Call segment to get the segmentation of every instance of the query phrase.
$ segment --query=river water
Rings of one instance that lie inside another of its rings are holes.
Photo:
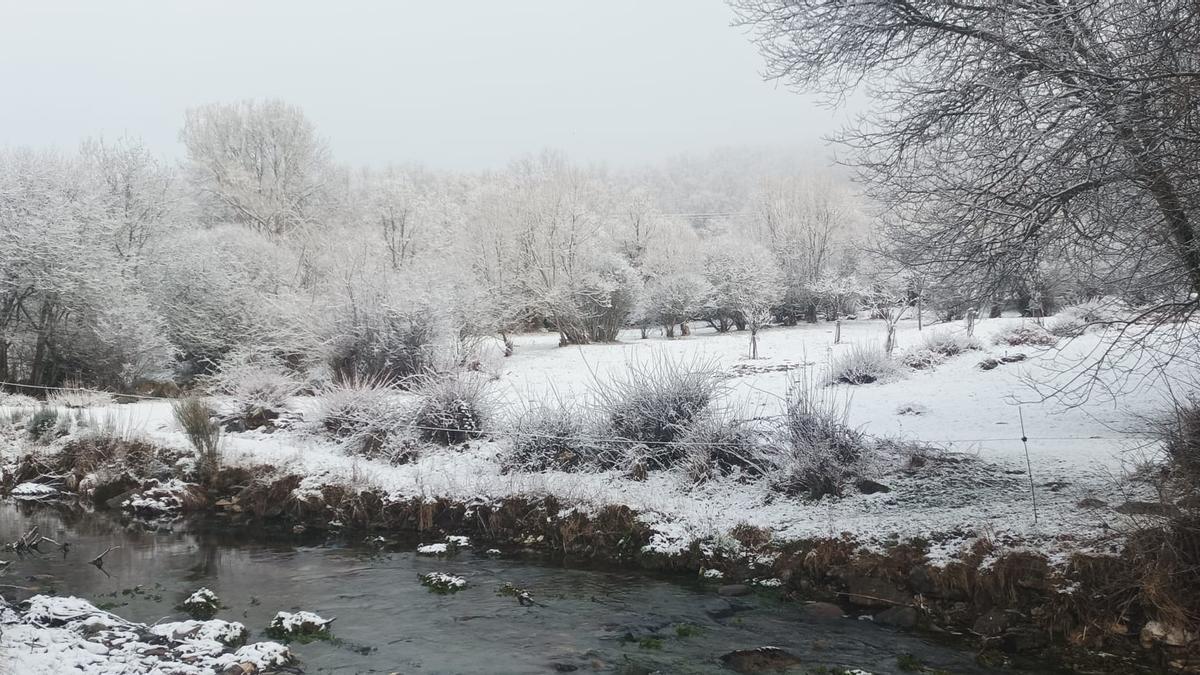
[[[898,655],[913,654],[926,668],[958,674],[998,672],[977,666],[971,653],[862,621],[806,619],[795,605],[762,593],[736,598],[720,598],[711,586],[637,573],[561,567],[465,552],[447,560],[416,555],[409,547],[301,541],[294,537],[195,527],[153,531],[102,515],[43,505],[0,504],[0,541],[12,541],[36,523],[44,536],[72,544],[65,554],[45,544],[45,555],[18,558],[6,551],[0,558],[16,560],[0,577],[3,595],[12,601],[40,591],[83,597],[128,619],[147,623],[186,617],[174,607],[201,585],[215,591],[227,607],[217,617],[244,622],[257,641],[276,611],[304,609],[334,618],[333,640],[291,645],[305,673],[542,673],[560,672],[677,673],[729,673],[718,657],[730,651],[773,645],[799,656],[803,664],[787,672],[816,673],[855,668],[874,673],[899,673]],[[469,587],[453,595],[436,595],[421,585],[418,576],[435,570],[466,577]],[[528,590],[541,605],[521,606],[514,598],[496,592],[507,582]],[[86,562],[109,546],[121,546],[107,555],[103,571]]]

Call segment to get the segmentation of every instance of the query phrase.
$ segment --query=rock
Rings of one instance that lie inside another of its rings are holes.
[[[1135,501],[1127,501],[1115,508],[1116,512],[1127,515],[1153,516],[1164,517],[1171,517],[1179,515],[1180,511],[1178,507],[1168,503]]]
[[[993,608],[978,617],[973,626],[973,631],[978,634],[985,637],[993,637],[1001,635],[1012,626],[1015,618],[1010,612],[997,608]]]
[[[801,614],[806,618],[816,620],[839,620],[844,618],[844,612],[841,607],[832,603],[824,602],[809,602],[800,607]]]
[[[923,565],[917,565],[910,569],[908,575],[908,582],[910,587],[918,593],[925,595],[934,595],[937,591],[937,586],[935,580],[927,567]]]
[[[800,659],[794,655],[776,647],[761,647],[756,649],[742,650],[735,650],[722,656],[721,661],[729,668],[739,673],[756,673],[776,671],[781,671],[801,663]]]
[[[551,663],[551,666],[555,672],[574,672],[579,670],[579,667],[573,664],[559,662]]]
[[[1076,507],[1083,509],[1094,509],[1106,507],[1107,503],[1099,499],[1091,497],[1087,497],[1077,502]]]
[[[730,618],[738,613],[747,611],[754,608],[752,606],[734,601],[724,600],[716,600],[710,603],[707,603],[704,607],[705,614],[716,620],[720,620]]]
[[[855,487],[863,494],[887,493],[891,491],[889,487],[873,480],[867,479],[860,479],[855,482]]]
[[[1022,626],[1009,629],[1003,634],[1002,641],[1005,650],[1011,653],[1024,653],[1042,649],[1048,646],[1051,640],[1050,636],[1045,630],[1030,626]]]
[[[1185,646],[1197,640],[1197,634],[1183,627],[1166,623],[1161,621],[1153,620],[1144,625],[1139,635],[1139,640],[1142,646],[1148,649],[1158,643],[1173,647],[1180,647]]]
[[[720,586],[717,590],[718,594],[725,597],[735,597],[749,595],[751,592],[750,586],[743,584],[728,584]]]
[[[117,510],[121,509],[124,502],[140,494],[141,490],[138,486],[124,491],[106,500],[104,504],[106,508]],[[99,495],[101,491],[97,490],[96,494]]]
[[[874,615],[873,619],[877,623],[879,623],[897,628],[908,630],[914,629],[917,625],[920,617],[919,613],[914,607],[901,606],[897,606],[882,611]]]
[[[1010,355],[1005,355],[1000,358],[1000,362],[1005,363],[1011,363],[1020,362],[1026,360],[1027,358],[1026,354],[1018,352]]]
[[[1000,362],[995,359],[988,358],[980,362],[977,367],[981,370],[987,371],[994,369],[1000,365]]]
[[[910,595],[897,589],[893,584],[884,580],[867,577],[853,576],[847,579],[847,598],[852,604],[863,607],[878,608],[886,608],[898,605],[908,605],[912,599]]]

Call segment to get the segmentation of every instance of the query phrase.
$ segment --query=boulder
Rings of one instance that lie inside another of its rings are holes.
[[[897,606],[881,611],[873,616],[873,620],[877,623],[907,630],[915,629],[918,624],[920,616],[918,611],[914,607],[902,606]]]

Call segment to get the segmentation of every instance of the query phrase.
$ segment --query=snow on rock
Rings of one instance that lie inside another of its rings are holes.
[[[193,593],[181,603],[181,608],[195,618],[205,619],[213,617],[221,607],[219,597],[212,591],[206,587],[202,587]]]
[[[174,675],[209,675],[239,663],[251,663],[260,670],[287,665],[293,658],[286,648],[275,643],[258,643],[242,647],[231,653],[230,648],[245,639],[246,628],[237,622],[213,621],[183,621],[150,626],[125,620],[80,598],[37,595],[30,599],[24,611],[0,604],[0,659],[10,672],[27,674],[82,673],[88,675],[114,675],[132,673],[170,673]]]
[[[139,515],[155,517],[176,514],[184,508],[186,494],[192,489],[190,485],[177,479],[171,479],[148,489],[124,502],[122,507]]]
[[[219,642],[225,645],[233,646],[243,644],[248,634],[246,627],[241,622],[233,622],[215,619],[205,621],[189,620],[157,624],[150,627],[151,632],[177,641],[188,640],[203,640]]]
[[[268,631],[271,634],[287,636],[300,635],[311,635],[327,631],[334,619],[326,619],[312,612],[304,611],[294,612],[278,611],[271,622]]]
[[[418,546],[416,552],[422,555],[445,555],[449,550],[449,545],[445,543],[435,543]]]
[[[438,572],[431,572],[421,576],[421,583],[430,588],[431,591],[444,594],[454,593],[467,587],[468,584],[466,579],[459,576]]]
[[[10,493],[13,498],[21,500],[35,500],[48,498],[59,494],[59,490],[51,486],[43,484],[31,482],[24,482],[15,486]]]

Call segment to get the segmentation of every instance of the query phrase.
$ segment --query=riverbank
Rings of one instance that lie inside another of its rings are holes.
[[[1031,653],[1081,671],[1127,672],[1134,667],[1194,669],[1195,629],[1142,596],[1144,560],[1168,534],[1164,517],[1175,506],[1158,503],[1152,484],[1125,471],[1145,445],[1133,423],[1154,409],[1150,395],[1129,396],[1119,410],[1099,404],[1059,409],[1044,404],[1017,409],[1011,404],[1028,378],[1045,382],[1063,362],[1095,352],[1103,339],[1090,333],[1060,347],[1022,347],[1023,360],[985,369],[980,365],[1012,356],[1012,349],[986,340],[980,349],[894,381],[854,387],[850,421],[877,440],[868,475],[841,496],[807,499],[781,492],[772,480],[719,475],[699,483],[678,470],[515,471],[504,462],[510,439],[502,427],[457,446],[422,446],[401,464],[360,456],[323,434],[313,418],[319,401],[300,396],[270,424],[224,434],[221,471],[205,485],[197,485],[190,447],[172,420],[169,401],[148,401],[61,411],[64,433],[48,441],[31,442],[23,418],[5,426],[4,488],[27,498],[47,498],[46,489],[147,521],[196,516],[248,527],[408,538],[431,545],[460,534],[483,546],[581,564],[602,563],[701,576],[733,586],[767,584],[792,600],[834,602],[851,616],[950,635],[979,647],[985,659]],[[847,348],[816,329],[774,329],[764,343],[765,360],[740,361],[741,336],[720,335],[560,350],[545,344],[548,336],[524,336],[493,385],[508,389],[500,408],[567,394],[606,368],[627,364],[639,350],[662,348],[678,355],[707,354],[726,370],[730,395],[754,411],[779,405],[794,372],[809,367],[794,355]],[[846,328],[846,339],[861,338],[879,325],[865,321]],[[988,321],[983,334],[1012,328],[1013,320]],[[900,331],[901,344],[919,341],[912,325]],[[1029,459],[1025,455],[1020,433],[1028,433]]]

